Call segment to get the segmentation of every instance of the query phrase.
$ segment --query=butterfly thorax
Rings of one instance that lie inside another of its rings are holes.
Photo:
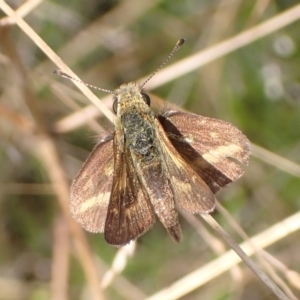
[[[154,135],[153,128],[138,112],[134,111],[123,114],[122,118],[122,122],[124,127],[124,131],[125,145],[130,148],[134,151],[142,155],[148,155],[150,150],[154,145]]]
[[[117,114],[119,122],[116,123],[116,130],[122,133],[125,146],[146,160],[151,160],[157,151],[154,144],[155,140],[155,134],[153,126],[155,116],[149,107],[145,102],[140,92],[140,88],[136,82],[122,85],[116,92],[118,93],[118,107]]]

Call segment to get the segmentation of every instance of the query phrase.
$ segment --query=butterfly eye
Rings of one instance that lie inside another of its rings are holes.
[[[112,108],[114,113],[117,114],[118,100],[116,96],[112,98],[114,99],[112,100],[114,100]]]
[[[142,96],[145,103],[149,106],[150,106],[150,101],[151,103],[149,95],[144,93],[141,93]]]

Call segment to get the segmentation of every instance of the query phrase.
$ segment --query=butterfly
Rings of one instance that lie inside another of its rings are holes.
[[[116,246],[125,245],[139,237],[152,227],[157,217],[174,240],[180,242],[182,235],[181,229],[178,219],[177,207],[189,213],[198,214],[206,214],[212,212],[215,207],[215,193],[225,186],[239,178],[244,172],[244,166],[248,165],[250,150],[250,142],[242,132],[230,123],[220,120],[206,117],[182,111],[178,109],[171,109],[157,116],[150,108],[150,97],[141,90],[145,83],[141,87],[138,83],[132,82],[122,85],[113,92],[115,98],[114,107],[116,114],[115,129],[113,134],[105,136],[94,148],[71,185],[70,207],[73,217],[82,227],[91,232],[104,232],[104,237],[107,243]],[[179,40],[177,47],[183,45],[183,40]]]

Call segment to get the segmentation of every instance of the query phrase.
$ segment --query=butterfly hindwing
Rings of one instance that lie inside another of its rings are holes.
[[[96,145],[71,185],[70,208],[72,214],[75,220],[83,226],[87,230],[93,232],[104,232],[104,226],[113,180],[113,170],[114,166],[113,155],[113,139],[111,136],[106,138]]]
[[[174,192],[167,168],[165,166],[159,151],[159,142],[155,141],[150,149],[148,149],[148,153],[142,159],[138,159],[139,153],[131,152],[133,162],[135,167],[135,170],[140,178],[145,190],[146,190],[153,209],[160,221],[175,241],[179,242],[182,236],[181,229],[178,219],[178,214],[176,209]]]

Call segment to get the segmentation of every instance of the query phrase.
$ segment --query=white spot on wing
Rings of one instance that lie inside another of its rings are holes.
[[[225,158],[232,156],[234,156],[234,154],[241,151],[242,150],[240,146],[233,144],[229,144],[231,145],[221,146],[220,146],[207,152],[208,153],[203,154],[203,158],[207,161],[211,163],[217,163]]]
[[[82,204],[79,209],[78,213],[82,213],[95,206],[99,206],[97,205],[104,202],[108,202],[110,198],[110,192],[108,192],[106,193],[100,194],[96,197],[92,197],[88,199],[84,202]]]
[[[193,138],[189,136],[190,137],[186,136],[184,139],[185,142],[191,144],[195,141],[194,140]]]

